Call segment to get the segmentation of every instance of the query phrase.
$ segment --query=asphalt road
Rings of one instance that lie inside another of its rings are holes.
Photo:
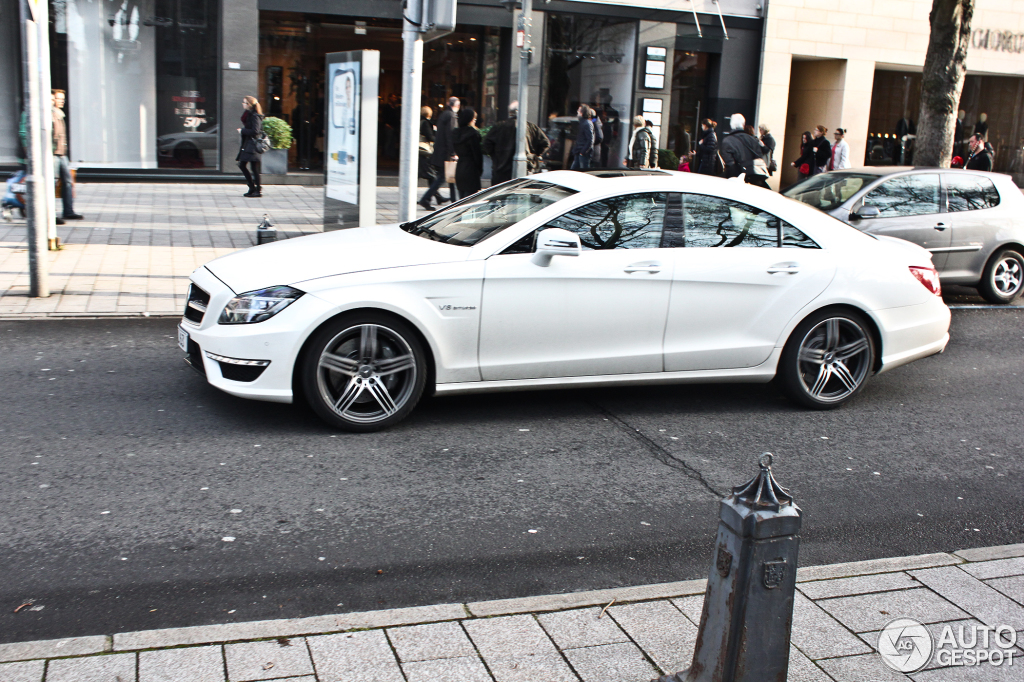
[[[332,432],[303,408],[246,401],[215,391],[183,363],[175,344],[175,319],[0,322],[0,465],[0,642],[549,593],[705,577],[710,562],[719,496],[755,473],[755,456],[768,449],[777,455],[776,474],[805,511],[801,566],[1023,541],[1024,312],[1017,310],[955,310],[949,351],[874,378],[857,401],[835,412],[808,412],[789,405],[771,385],[724,385],[543,392],[431,399],[394,431],[363,436]]]

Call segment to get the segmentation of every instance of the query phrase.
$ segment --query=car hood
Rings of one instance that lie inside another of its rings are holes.
[[[211,261],[205,267],[238,294],[274,285],[299,285],[303,282],[329,276],[381,269],[466,260],[469,248],[440,243],[409,234],[395,224],[390,225],[347,229],[283,240],[245,249]]]

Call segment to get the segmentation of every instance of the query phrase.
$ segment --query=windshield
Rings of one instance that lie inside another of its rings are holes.
[[[400,228],[412,234],[436,241],[459,246],[472,246],[556,202],[575,194],[575,190],[550,183],[526,178],[503,184],[472,196],[444,210],[436,212],[412,222],[402,224]]]
[[[877,175],[832,172],[813,176],[785,190],[783,195],[827,212],[837,208],[866,185],[878,178]]]

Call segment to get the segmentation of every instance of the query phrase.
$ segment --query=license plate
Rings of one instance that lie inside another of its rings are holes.
[[[178,332],[178,344],[180,348],[183,352],[188,352],[188,346],[189,336],[188,332],[179,326],[177,330]]]

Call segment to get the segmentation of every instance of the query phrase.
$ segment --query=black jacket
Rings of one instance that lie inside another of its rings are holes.
[[[774,138],[770,133],[766,133],[759,139],[763,147],[763,156],[766,163],[770,165],[773,159],[777,144]]]
[[[753,174],[753,163],[755,158],[760,158],[762,154],[762,145],[757,139],[741,130],[735,130],[726,135],[721,142],[721,153],[725,166],[725,177],[736,177],[743,173]]]
[[[259,154],[256,150],[256,144],[255,139],[263,130],[262,122],[263,116],[251,110],[247,110],[242,118],[241,139],[240,151],[236,157],[236,161],[245,162],[253,161],[259,159]]]
[[[710,128],[702,134],[697,150],[697,156],[698,162],[696,172],[703,174],[711,175],[715,175],[715,157],[717,152],[718,142],[714,129]]]
[[[483,142],[482,149],[492,160],[492,186],[508,180],[512,178],[516,148],[516,134],[517,118],[513,116],[498,122],[492,126]],[[550,141],[543,131],[534,123],[527,121],[527,145],[528,171],[533,172],[539,170],[541,158],[550,146]]]
[[[455,154],[454,147],[454,133],[456,129],[456,117],[451,108],[446,106],[437,119],[434,143],[434,151],[429,161],[433,166],[441,167]]]
[[[987,171],[992,171],[993,167],[993,158],[991,152],[986,148],[971,156],[966,163],[965,169]]]
[[[803,164],[807,164],[809,169],[807,175],[813,175],[816,173],[815,164],[815,149],[812,142],[801,144],[801,156],[794,161],[798,173]]]
[[[473,127],[457,128],[454,134],[454,148],[458,158],[455,175],[457,188],[460,198],[476,193],[481,189],[480,179],[483,171],[483,158],[479,130]]]
[[[820,168],[827,165],[831,157],[831,146],[827,140],[823,137],[813,138],[811,143],[814,149],[814,162],[817,168]]]
[[[579,127],[573,151],[574,154],[587,156],[585,155],[591,155],[595,139],[594,126],[588,117],[579,117]]]
[[[433,143],[435,139],[434,126],[429,118],[421,118],[419,131],[420,137],[420,141],[423,142]]]
[[[645,127],[639,129],[636,134],[630,156],[633,162],[633,167],[638,168],[658,168],[658,151],[657,147],[654,143],[653,133],[649,128]]]

